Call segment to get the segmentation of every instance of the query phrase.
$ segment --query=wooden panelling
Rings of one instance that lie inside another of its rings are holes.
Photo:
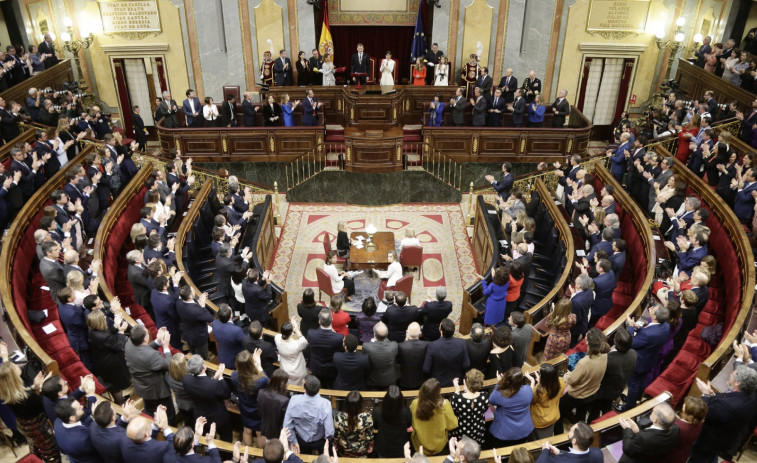
[[[702,99],[705,91],[710,90],[714,92],[716,100],[721,104],[726,104],[731,101],[738,101],[741,110],[746,111],[750,109],[753,101],[757,99],[757,95],[749,92],[703,69],[698,67],[683,59],[679,59],[675,80],[679,82],[679,88],[688,94],[690,99]]]
[[[0,93],[0,95],[6,102],[15,101],[25,108],[25,102],[28,95],[28,90],[33,87],[38,89],[51,88],[55,90],[62,90],[61,84],[64,82],[73,81],[74,78],[70,59],[64,59],[54,66],[40,73],[35,75],[12,87]]]

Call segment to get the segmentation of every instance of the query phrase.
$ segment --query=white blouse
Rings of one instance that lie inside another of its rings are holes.
[[[241,283],[237,285],[232,279],[231,282],[231,286],[234,292],[235,299],[240,303],[244,304],[245,303],[245,299],[242,291],[242,287]]]
[[[324,271],[330,276],[332,286],[332,290],[335,294],[341,292],[344,287],[343,277],[339,275],[339,273],[335,265],[331,264],[324,265]]]
[[[420,242],[418,238],[416,237],[406,237],[401,240],[400,245],[400,250],[404,248],[406,246],[420,246]]]
[[[215,104],[211,105],[205,105],[203,108],[203,114],[205,119],[213,121],[214,120],[219,116],[218,110]]]
[[[289,340],[284,340],[281,334],[277,334],[274,339],[279,355],[280,368],[289,375],[288,384],[295,385],[302,385],[302,381],[307,374],[307,369],[305,359],[302,352],[308,345],[306,337],[300,337],[296,340],[290,337]]]
[[[379,277],[382,278],[387,279],[387,287],[391,287],[395,286],[396,282],[403,276],[402,265],[396,261],[391,263],[386,271],[378,271]]]

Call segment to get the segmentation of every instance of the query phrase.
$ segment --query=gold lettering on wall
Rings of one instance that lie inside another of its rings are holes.
[[[587,32],[597,32],[610,31],[616,33],[622,32],[629,33],[642,33],[645,31],[650,5],[650,0],[592,0],[590,6],[587,27]]]
[[[157,0],[134,0],[106,1],[100,0],[99,3],[103,33],[107,34],[118,33],[151,32],[161,32],[160,15]]]

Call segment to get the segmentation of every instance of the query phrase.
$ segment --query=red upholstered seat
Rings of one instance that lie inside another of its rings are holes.
[[[645,394],[651,397],[655,397],[667,391],[671,392],[673,396],[672,400],[673,406],[684,396],[685,390],[681,384],[675,384],[661,377],[657,377],[645,390]]]
[[[699,316],[699,323],[705,326],[710,326],[722,322],[724,318],[722,314],[714,314],[702,311]]]
[[[712,351],[712,347],[697,334],[695,336],[692,331],[692,333],[690,333],[681,349],[687,351],[697,356],[703,357],[707,357]]]

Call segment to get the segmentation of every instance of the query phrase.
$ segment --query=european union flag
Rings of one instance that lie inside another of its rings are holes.
[[[418,57],[423,58],[427,51],[427,45],[421,13],[424,6],[424,0],[420,0],[413,41],[412,45],[410,62],[414,63]]]

